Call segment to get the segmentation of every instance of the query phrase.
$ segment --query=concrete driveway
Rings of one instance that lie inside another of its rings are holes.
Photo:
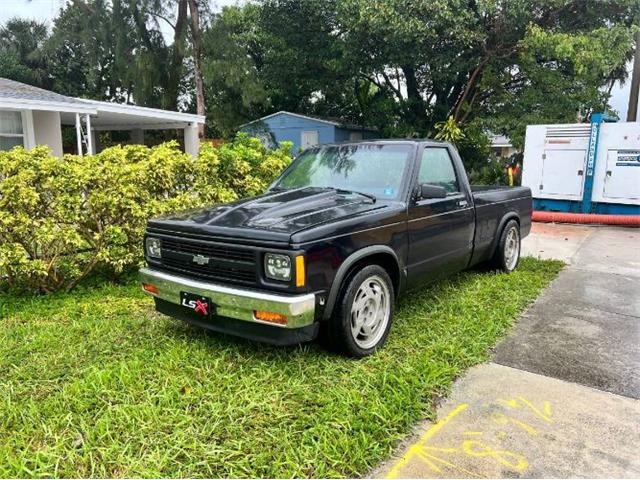
[[[568,266],[519,320],[511,334],[496,347],[491,362],[475,367],[456,383],[448,400],[438,407],[438,423],[424,422],[407,442],[399,447],[398,456],[371,475],[390,478],[464,477],[640,477],[640,279],[640,229],[535,224],[532,233],[523,243],[523,255],[564,260]]]

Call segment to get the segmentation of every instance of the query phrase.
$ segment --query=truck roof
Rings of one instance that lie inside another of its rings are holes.
[[[319,144],[308,148],[314,148],[330,146],[338,146],[364,144],[408,144],[419,145],[426,144],[449,145],[449,142],[426,138],[416,139],[410,138],[402,139],[373,139],[351,140]]]

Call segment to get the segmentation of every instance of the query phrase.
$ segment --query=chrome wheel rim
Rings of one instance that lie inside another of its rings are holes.
[[[517,263],[519,255],[519,237],[517,229],[513,227],[508,231],[505,243],[505,249],[504,253],[505,259],[505,264],[508,270],[513,270]]]
[[[357,291],[352,304],[351,313],[351,333],[354,341],[360,348],[368,349],[376,346],[384,335],[390,317],[391,305],[390,292],[384,280],[377,274],[366,279],[360,286]]]

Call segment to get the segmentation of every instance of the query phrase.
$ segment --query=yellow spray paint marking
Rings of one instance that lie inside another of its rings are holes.
[[[439,457],[434,456],[427,453],[423,451],[419,454],[420,458],[437,472],[440,473],[441,471],[440,467],[435,466],[434,462],[437,462],[452,469],[462,472],[469,477],[473,477],[484,478],[481,474],[472,471],[461,467],[445,460]]]
[[[457,406],[443,419],[439,421],[426,431],[417,442],[410,446],[406,453],[391,469],[387,474],[387,478],[397,478],[401,470],[409,464],[412,460],[417,459],[425,465],[433,472],[442,474],[442,467],[446,467],[462,473],[466,476],[481,477],[482,475],[455,464],[453,460],[442,458],[443,455],[463,455],[476,458],[489,457],[505,467],[520,472],[524,471],[530,466],[524,455],[505,449],[495,449],[490,445],[475,439],[471,439],[467,437],[479,437],[485,434],[481,431],[463,430],[459,445],[452,447],[431,445],[430,441],[447,425],[457,416],[469,407],[465,402]],[[517,409],[532,412],[537,418],[549,423],[553,423],[551,404],[545,400],[540,408],[536,406],[524,397],[520,396],[516,398],[507,399],[499,398],[495,402],[511,409]],[[538,432],[535,427],[515,417],[499,412],[494,412],[488,417],[495,423],[501,425],[514,425],[532,437],[538,437]],[[508,439],[507,431],[499,431],[494,434],[498,439],[503,440]],[[485,404],[483,408],[489,408],[489,404]]]
[[[541,410],[535,406],[528,400],[524,397],[520,396],[516,399],[506,399],[498,398],[497,402],[510,408],[519,409],[524,405],[529,409],[537,416],[543,420],[549,423],[553,423],[552,416],[551,406],[550,402],[546,401],[543,402],[542,410]]]
[[[553,421],[551,417],[551,406],[550,402],[546,401],[543,402],[543,407],[542,411],[537,408],[529,401],[523,397],[518,397],[520,401],[526,405],[529,408],[538,416],[542,419],[547,422],[552,423]]]
[[[491,420],[497,424],[503,425],[510,424],[516,425],[525,431],[531,436],[537,436],[537,430],[532,426],[520,420],[513,417],[508,416],[501,413],[496,413],[491,416]]]
[[[518,471],[524,471],[529,465],[525,457],[519,454],[506,450],[496,450],[479,441],[473,440],[467,440],[462,443],[462,450],[467,454],[476,457],[483,457],[490,456],[503,465]]]
[[[503,399],[499,398],[498,400],[497,398],[497,402],[511,408],[520,408],[520,406],[517,399]]]
[[[386,478],[392,479],[397,478],[399,472],[410,460],[413,454],[422,450],[422,446],[454,418],[463,411],[468,408],[468,404],[464,403],[453,409],[445,418],[439,421],[426,431],[422,436],[397,463],[393,467],[387,475]]]

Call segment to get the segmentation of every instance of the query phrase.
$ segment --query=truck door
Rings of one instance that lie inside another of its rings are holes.
[[[415,186],[426,183],[444,187],[447,192],[446,198],[426,199],[416,199],[410,202],[408,220],[409,253],[408,258],[408,278],[410,285],[430,281],[446,274],[464,269],[468,264],[471,255],[475,223],[473,206],[465,191],[467,187],[460,180],[462,172],[457,172],[449,151],[446,147],[434,147],[428,146],[423,149]]]

